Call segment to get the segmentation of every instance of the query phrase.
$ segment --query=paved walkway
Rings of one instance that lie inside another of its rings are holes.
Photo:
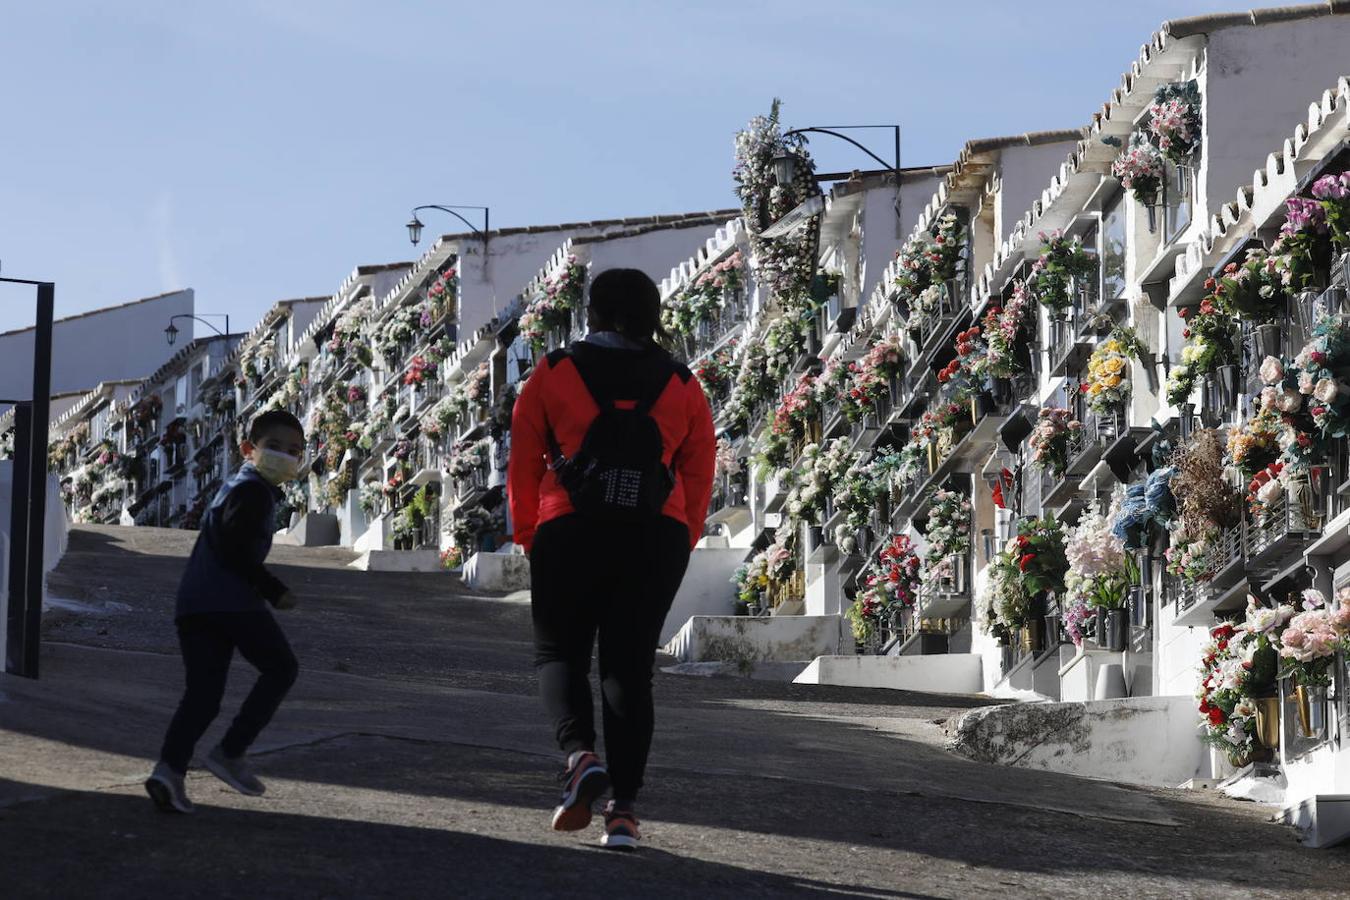
[[[81,529],[52,581],[52,595],[71,601],[49,617],[40,682],[0,676],[0,864],[5,896],[496,897],[593,895],[605,891],[660,897],[841,895],[875,897],[1070,896],[1342,896],[1350,878],[1350,850],[1305,851],[1259,807],[1202,794],[1142,789],[964,761],[943,751],[940,721],[984,700],[662,675],[658,677],[658,735],[642,807],[646,847],[633,857],[596,850],[597,832],[560,836],[547,830],[558,760],[533,691],[526,605],[467,592],[449,575],[384,575],[351,571],[344,551],[278,549],[279,572],[302,595],[302,607],[283,616],[304,668],[292,697],[256,750],[270,793],[256,800],[229,793],[209,775],[194,773],[188,784],[199,810],[192,818],[155,815],[140,788],[182,679],[171,626],[171,596],[191,535],[139,529]],[[250,680],[241,663],[226,704],[237,703]]]

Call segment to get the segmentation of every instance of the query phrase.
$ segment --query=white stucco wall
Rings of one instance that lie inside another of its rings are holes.
[[[692,617],[703,615],[721,616],[730,612],[735,600],[735,590],[730,580],[737,567],[745,560],[746,552],[742,549],[700,547],[691,554],[689,565],[662,629],[659,642],[662,646],[670,641]]]
[[[589,254],[592,276],[606,269],[616,267],[638,268],[658,282],[669,275],[672,268],[695,254],[716,232],[719,225],[710,225],[655,230],[643,234],[582,244]]]
[[[57,320],[53,330],[52,394],[86,391],[103,382],[140,378],[150,375],[171,358],[182,346],[169,347],[163,331],[172,315],[194,313],[194,293],[189,289],[93,313]],[[0,334],[0,398],[25,398],[31,395],[34,331],[30,328]],[[192,333],[190,320],[177,322],[186,340]]]
[[[1336,15],[1251,27],[1231,27],[1209,35],[1205,83],[1205,140],[1206,170],[1200,184],[1202,209],[1212,210],[1234,199],[1239,186],[1251,186],[1254,170],[1263,166],[1267,155],[1278,150],[1298,125],[1307,121],[1309,106],[1348,69],[1345,47],[1350,37],[1350,15]]]
[[[1000,151],[999,170],[1001,178],[1001,187],[996,200],[996,238],[999,243],[1006,241],[1013,227],[1027,212],[1056,175],[1075,145],[1076,141],[1062,141],[1033,146],[1017,145],[1004,148]]]
[[[1178,626],[1173,623],[1175,617],[1173,609],[1165,607],[1159,611],[1157,624],[1155,630],[1156,638],[1154,656],[1156,692],[1165,695],[1193,695],[1197,687],[1197,670],[1201,657],[1201,650],[1209,639],[1208,628],[1200,626]]]
[[[488,243],[488,256],[484,258],[481,242],[473,240],[460,241],[460,336],[465,337],[505,310],[566,240],[613,233],[634,227],[615,222],[603,225],[580,223],[575,227],[505,233],[493,236]],[[669,275],[672,268],[693,255],[716,230],[716,225],[663,229],[639,236],[615,241],[621,250],[612,257],[606,255],[600,269],[622,265],[643,269],[658,282]]]

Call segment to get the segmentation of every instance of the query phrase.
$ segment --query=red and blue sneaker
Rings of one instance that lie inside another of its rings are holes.
[[[610,789],[610,778],[604,765],[593,752],[582,751],[574,755],[566,771],[559,778],[565,784],[561,804],[556,808],[552,821],[553,830],[568,832],[585,829],[591,822],[593,815],[593,804]]]
[[[635,850],[638,846],[641,837],[637,817],[630,806],[616,807],[615,801],[611,801],[604,810],[605,826],[605,834],[600,844],[605,848],[628,851]]]

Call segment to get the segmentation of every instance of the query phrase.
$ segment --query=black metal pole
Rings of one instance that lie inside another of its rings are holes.
[[[24,625],[24,669],[20,674],[32,678],[38,678],[41,629],[42,604],[45,585],[45,532],[53,329],[54,317],[54,283],[46,282],[37,286],[36,323],[34,341],[32,420],[30,447],[26,587],[26,611]]]
[[[11,674],[24,674],[24,623],[26,612],[26,586],[29,474],[31,450],[31,406],[29,401],[21,401],[14,404],[14,451],[12,463],[10,535],[6,625],[5,670]]]

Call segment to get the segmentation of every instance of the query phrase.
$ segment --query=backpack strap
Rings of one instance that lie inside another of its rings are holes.
[[[613,398],[601,389],[592,370],[582,362],[578,355],[569,348],[564,351],[566,358],[570,358],[577,372],[588,392],[602,412],[613,407]]]
[[[640,397],[634,411],[646,415],[663,394],[674,372],[671,367],[662,365],[660,376],[653,379],[651,384],[647,385],[645,391]]]

